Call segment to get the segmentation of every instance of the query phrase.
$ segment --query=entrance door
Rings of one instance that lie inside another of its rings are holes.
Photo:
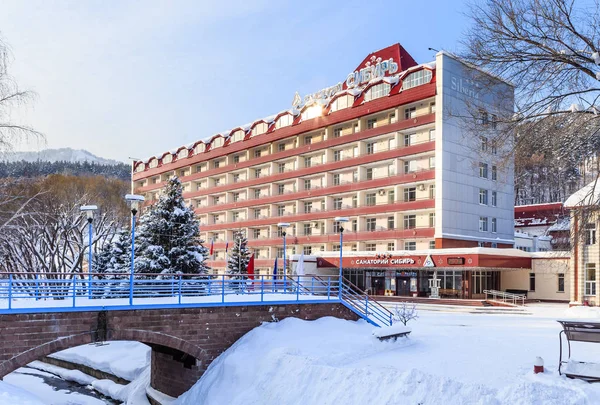
[[[385,277],[371,277],[371,285],[372,293],[375,295],[385,295]]]
[[[401,296],[411,296],[410,285],[410,277],[396,277],[396,295]]]

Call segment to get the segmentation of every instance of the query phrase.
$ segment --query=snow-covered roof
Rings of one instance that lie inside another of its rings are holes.
[[[547,232],[560,231],[569,231],[570,229],[570,218],[566,217],[561,219],[547,229]]]
[[[600,200],[600,183],[596,180],[593,181],[574,193],[565,201],[564,206],[570,208],[588,206],[594,205],[598,205]]]
[[[545,251],[541,252],[531,252],[530,254],[533,260],[534,259],[547,259],[552,258],[569,259],[570,257],[570,251]]]

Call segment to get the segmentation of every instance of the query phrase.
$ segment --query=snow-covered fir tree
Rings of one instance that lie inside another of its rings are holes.
[[[107,268],[111,258],[111,251],[112,247],[111,243],[105,243],[98,251],[93,254],[92,271],[94,273],[98,273],[102,274],[106,273]]]
[[[206,264],[208,251],[200,237],[199,222],[192,208],[185,205],[182,194],[183,190],[180,180],[172,176],[156,204],[145,211],[140,218],[139,227],[136,231],[136,246],[135,273],[173,274],[187,274],[206,275],[210,269]]]
[[[127,278],[130,272],[131,254],[131,231],[125,228],[121,228],[117,234],[115,239],[111,244],[110,255],[110,259],[106,267],[106,274],[105,278],[110,279],[118,279]]]
[[[227,265],[227,274],[231,275],[230,279],[241,279],[243,274],[247,274],[247,269],[251,254],[250,250],[247,247],[247,239],[242,232],[235,232],[234,237],[233,246],[230,252]]]

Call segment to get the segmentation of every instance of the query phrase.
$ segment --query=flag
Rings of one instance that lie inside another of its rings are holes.
[[[254,254],[252,254],[248,263],[247,270],[248,278],[250,279],[254,279]]]
[[[276,257],[273,270],[273,280],[276,280],[277,273],[278,267],[278,260]]]
[[[300,276],[305,274],[304,269],[304,254],[303,251],[300,257],[296,266],[296,273],[299,277]]]
[[[225,251],[227,255],[229,243],[227,239],[226,238],[226,242]]]
[[[212,255],[214,254],[214,237],[211,241],[210,251],[209,254]]]

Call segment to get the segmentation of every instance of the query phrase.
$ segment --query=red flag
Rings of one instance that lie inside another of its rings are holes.
[[[208,253],[211,255],[213,255],[214,251],[214,240],[215,239],[211,240],[210,252]]]
[[[248,276],[250,279],[254,279],[254,254],[252,254],[248,263],[247,272]]]

